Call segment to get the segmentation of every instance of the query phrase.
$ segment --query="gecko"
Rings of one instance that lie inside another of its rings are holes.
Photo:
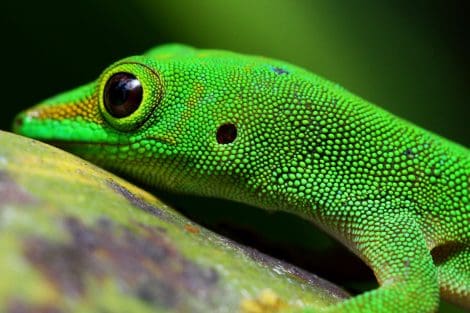
[[[52,143],[112,171],[128,176],[144,184],[177,193],[218,198],[245,203],[268,210],[280,210],[298,215],[330,234],[362,259],[373,271],[380,287],[327,307],[322,312],[435,312],[441,297],[470,309],[470,150],[398,117],[315,74],[289,63],[261,56],[244,55],[228,51],[198,49],[180,44],[168,44],[153,48],[145,53],[117,61],[102,72],[96,81],[48,99],[19,114],[12,129],[19,134]],[[319,312],[306,306],[297,312]]]

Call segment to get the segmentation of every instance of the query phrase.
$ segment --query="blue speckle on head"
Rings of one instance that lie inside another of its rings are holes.
[[[271,67],[271,68],[276,74],[281,75],[285,74],[289,74],[290,73],[286,70],[278,67]]]
[[[409,148],[404,151],[404,155],[410,158],[414,158],[415,154],[413,152],[411,148]]]

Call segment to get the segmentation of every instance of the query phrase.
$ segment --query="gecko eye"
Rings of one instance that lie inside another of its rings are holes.
[[[105,107],[109,114],[117,118],[127,117],[137,110],[142,101],[143,95],[143,89],[141,84],[137,77],[129,73],[121,72],[111,76],[105,85],[103,99]]]
[[[237,129],[235,125],[230,123],[228,123],[220,126],[217,131],[216,137],[219,144],[227,144],[231,143],[236,139],[237,135]]]
[[[154,111],[158,106],[162,98],[164,88],[159,73],[156,68],[137,61],[124,61],[112,65],[103,72],[98,81],[99,109],[103,118],[110,126],[119,131],[124,132],[135,131],[144,125],[146,121],[151,118]]]

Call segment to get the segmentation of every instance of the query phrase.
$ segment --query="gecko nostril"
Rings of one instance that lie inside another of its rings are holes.
[[[16,116],[13,122],[13,129],[14,131],[18,130],[23,126],[24,122],[24,114],[19,114],[21,115]]]
[[[17,127],[21,127],[23,124],[23,118],[19,117],[17,117],[14,122],[14,125]]]

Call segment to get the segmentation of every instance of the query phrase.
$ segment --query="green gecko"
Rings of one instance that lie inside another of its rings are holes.
[[[239,201],[267,209],[288,211],[309,220],[342,242],[373,269],[380,287],[327,308],[324,312],[434,312],[438,307],[440,296],[470,309],[470,150],[401,119],[358,97],[337,85],[294,65],[273,59],[215,50],[201,50],[174,44],[154,48],[143,55],[126,58],[108,67],[96,81],[49,99],[17,116],[13,127],[17,133],[56,144],[99,165],[153,186],[177,192]],[[298,312],[314,312],[314,308],[301,308]]]

